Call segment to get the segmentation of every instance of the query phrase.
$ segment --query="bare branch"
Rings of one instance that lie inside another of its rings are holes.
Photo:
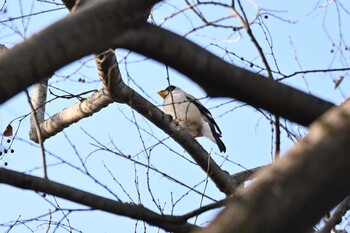
[[[163,29],[150,25],[139,27],[134,32],[129,29],[140,24],[140,19],[144,19],[143,13],[138,13],[139,5],[130,13],[131,8],[125,9],[130,4],[136,4],[140,2],[136,0],[126,2],[120,0],[116,2],[112,1],[105,1],[92,7],[86,7],[45,30],[41,33],[7,52],[0,60],[1,85],[0,94],[4,100],[21,89],[17,83],[22,83],[25,87],[30,82],[39,80],[41,76],[89,52],[98,51],[103,48],[109,43],[106,38],[115,36],[114,45],[123,44],[127,47],[160,60],[173,66],[193,79],[203,87],[211,96],[224,96],[236,98],[247,102],[254,106],[263,107],[272,112],[305,125],[308,124],[332,106],[331,104],[243,69],[230,65],[194,44]],[[111,88],[122,102],[127,103],[162,129],[176,140],[189,152],[205,172],[210,167],[209,174],[221,191],[227,194],[234,190],[228,173],[221,170],[202,147],[185,131],[181,129],[160,111],[130,88],[120,82]],[[51,136],[67,125],[92,114],[91,108],[101,108],[101,102],[107,104],[112,101],[103,90],[84,101],[66,109],[53,117],[42,125],[44,139]],[[82,40],[72,40],[73,43],[64,43],[66,37],[52,36],[64,29],[64,35],[80,38],[93,29],[95,37],[87,36]],[[87,17],[93,16],[97,18],[88,20],[97,21],[109,16],[108,23],[99,25],[97,30],[93,24],[86,26]],[[46,67],[40,63],[40,58],[51,61]],[[40,64],[40,68],[21,65],[22,61],[26,64]],[[113,26],[112,22],[118,22],[119,27],[115,30],[108,30]],[[61,54],[50,54],[59,45]],[[43,52],[28,53],[32,47]],[[43,40],[52,42],[45,47],[41,46]],[[21,51],[25,49],[30,56],[23,56]],[[16,66],[27,67],[28,69],[11,69]],[[115,32],[107,35],[103,29]],[[62,43],[67,46],[66,50],[62,49]],[[124,33],[128,29],[129,35]],[[20,77],[23,81],[17,82]],[[12,83],[16,86],[11,89]],[[101,43],[95,43],[96,39]],[[82,31],[77,30],[79,27]]]
[[[330,103],[287,86],[267,79],[262,76],[231,65],[225,62],[196,45],[167,31],[148,24],[143,27],[139,27],[144,21],[144,9],[138,0],[105,1],[83,9],[51,26],[37,35],[8,51],[0,60],[1,85],[0,90],[0,101],[3,102],[28,86],[46,77],[59,68],[85,55],[95,52],[100,52],[109,48],[113,43],[115,47],[122,46],[136,51],[170,65],[188,76],[204,88],[209,95],[235,98],[248,103],[253,106],[265,109],[272,113],[306,126],[308,125],[333,105]],[[124,37],[126,30],[130,32],[128,37]],[[88,20],[97,24],[86,24]],[[45,42],[47,46],[40,46]],[[23,67],[23,69],[16,69],[16,67]],[[136,26],[137,30],[131,31]]]
[[[121,215],[147,222],[149,224],[160,227],[168,231],[177,232],[188,232],[192,229],[196,228],[196,226],[186,223],[181,217],[166,215],[160,215],[140,205],[135,205],[116,201],[99,196],[48,180],[1,168],[0,169],[0,182],[24,189],[29,189],[49,194],[82,204],[90,207],[94,209],[102,210],[114,214]]]
[[[0,101],[2,102],[31,85],[50,75],[60,67],[86,55],[101,52],[109,48],[108,42],[113,36],[122,35],[124,31],[135,26],[139,25],[145,21],[145,11],[149,10],[150,6],[157,2],[157,0],[120,0],[116,1],[110,0],[108,1],[100,1],[99,3],[87,6],[80,10],[56,23],[22,43],[9,50],[5,55],[0,57],[0,71],[2,84],[0,90]],[[94,43],[99,40],[101,43]],[[85,34],[87,36],[81,37]],[[32,54],[29,50],[33,51]]]
[[[180,217],[183,218],[185,220],[187,220],[191,218],[199,215],[209,210],[210,210],[222,207],[226,205],[229,201],[230,199],[229,197],[225,199],[224,199],[208,205],[204,206],[201,207],[182,216]]]
[[[237,187],[247,180],[251,180],[255,178],[255,175],[252,174],[254,173],[262,168],[266,167],[268,166],[261,166],[263,167],[258,167],[234,174],[231,176],[233,181],[233,184]],[[187,219],[189,219],[202,213],[209,210],[226,206],[230,199],[230,197],[227,198],[208,205],[202,207],[189,213],[182,216],[182,218]]]
[[[255,175],[257,171],[268,166],[260,166],[262,167],[258,167],[251,169],[247,170],[231,175],[233,185],[237,187],[243,183],[244,182],[248,180],[252,180],[256,177]]]
[[[94,101],[93,97],[90,97],[86,103],[91,103],[89,100],[92,100],[93,105],[90,106],[88,112],[84,109],[71,107],[69,111],[63,111],[54,115],[54,120],[51,116],[46,122],[45,119],[45,112],[47,92],[48,83],[48,79],[45,79],[34,85],[33,96],[32,101],[34,110],[36,111],[31,114],[30,137],[32,141],[38,142],[42,145],[42,141],[60,132],[65,128],[78,121],[86,117],[90,116],[94,113],[105,107],[109,104],[107,99],[103,99],[106,101],[98,102]],[[79,8],[86,5],[98,2],[93,0],[82,0],[80,1],[64,1],[64,3],[72,12],[79,6]],[[74,120],[64,117],[68,115],[73,115],[77,111],[82,113],[75,116]],[[42,136],[44,133],[45,137]],[[78,105],[74,105],[77,107]]]
[[[222,170],[203,148],[189,133],[186,129],[184,129],[173,121],[171,117],[165,114],[150,102],[124,83],[122,79],[117,65],[117,61],[115,55],[112,51],[106,51],[106,52],[95,56],[96,61],[100,76],[103,81],[104,85],[109,88],[111,97],[119,102],[125,103],[134,109],[153,123],[174,139],[177,142],[187,151],[196,162],[208,175],[213,181],[219,189],[221,191],[228,195],[230,195],[236,187],[227,171]]]
[[[332,231],[336,226],[338,224],[341,222],[343,217],[350,208],[350,196],[349,196],[344,200],[343,200],[337,208],[332,215],[327,221],[320,231],[317,231],[317,233],[328,233]]]
[[[37,119],[39,123],[42,123],[45,119],[45,110],[47,97],[48,79],[47,77],[46,79],[44,79],[38,83],[34,84],[34,86],[32,96],[32,100],[31,100],[33,107],[35,110]],[[31,116],[30,129],[31,131],[35,131],[35,127],[34,124],[33,119]]]
[[[46,158],[44,144],[44,140],[45,140],[42,136],[42,132],[40,126],[45,119],[45,109],[46,105],[47,95],[48,78],[35,84],[33,89],[32,100],[30,100],[29,94],[27,90],[25,90],[27,98],[31,108],[30,123],[30,131],[29,133],[30,137],[34,135],[34,138],[38,141],[39,145],[40,143],[43,168],[43,172],[44,178],[48,178],[47,171]]]
[[[240,0],[238,0],[238,4],[242,12],[243,16],[241,16],[235,8],[236,7],[231,7],[232,10],[235,16],[240,20],[242,24],[245,28],[252,42],[255,46],[266,69],[268,76],[268,78],[273,79],[272,71],[270,66],[264,53],[263,50],[258,41],[254,35],[249,23],[247,17]],[[275,118],[274,125],[276,130],[275,131],[275,158],[276,160],[279,156],[280,150],[280,140],[281,136],[280,129],[280,118],[277,114],[273,117]]]
[[[33,127],[37,136],[41,149],[41,153],[43,170],[43,177],[48,180],[47,169],[46,157],[45,153],[44,142],[40,128],[40,124],[38,118],[36,110],[33,105],[30,98],[29,93],[26,89],[25,91],[25,95],[26,93],[27,100],[30,106],[31,112],[31,127]]]
[[[349,155],[350,145],[350,99],[343,104],[331,110],[324,115],[310,127],[310,133],[284,156],[269,167],[260,171],[255,175],[260,178],[245,189],[239,190],[234,199],[228,206],[207,228],[200,231],[213,233],[226,232],[246,232],[275,233],[279,232],[290,233],[310,231],[312,227],[325,213],[329,211],[350,193],[350,185],[348,181],[348,174],[350,167],[350,159]]]
[[[49,118],[40,125],[41,130],[43,139],[47,139],[52,136],[62,131],[63,129],[80,120],[80,119],[88,117],[102,109],[104,107],[113,102],[114,102],[109,96],[108,92],[104,90],[100,90],[92,95],[92,96],[65,109]],[[35,133],[30,135],[32,141],[38,142],[38,139]]]
[[[253,106],[264,109],[272,113],[305,126],[307,126],[318,117],[334,105],[316,97],[297,90],[254,73],[229,64],[198,46],[170,32],[152,25],[148,24],[135,30],[130,30],[126,33],[127,39],[116,39],[116,44],[128,43],[122,46],[165,63],[185,74],[203,88],[207,92],[209,96],[218,97],[230,97],[247,103]]]

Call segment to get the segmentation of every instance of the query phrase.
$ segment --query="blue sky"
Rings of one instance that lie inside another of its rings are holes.
[[[187,188],[170,181],[164,176],[136,165],[132,162],[100,149],[98,143],[115,150],[114,145],[124,154],[129,155],[136,161],[147,164],[149,162],[157,169],[191,186],[199,185],[196,189],[217,200],[224,197],[211,182],[205,182],[205,174],[195,165],[189,162],[190,156],[168,136],[126,105],[113,104],[94,115],[75,124],[45,142],[49,167],[48,171],[49,177],[53,180],[107,197],[114,198],[111,194],[93,180],[68,165],[69,163],[84,169],[79,162],[79,157],[83,158],[89,171],[98,181],[106,185],[124,201],[144,204],[151,209],[156,210],[152,195],[165,207],[165,213],[171,213],[171,201],[180,200],[174,209],[174,214],[183,214],[200,206],[201,196],[192,192],[187,195]],[[324,8],[325,1],[255,1],[268,18],[261,18],[261,24],[252,24],[252,29],[264,51],[273,69],[276,70],[269,45],[261,28],[262,23],[267,27],[270,34],[273,54],[282,73],[289,74],[301,70],[307,70],[349,67],[349,50],[344,50],[349,40],[349,34],[345,29],[345,25],[349,25],[350,16],[338,6],[338,12],[334,4]],[[216,145],[204,138],[197,139],[208,151],[212,151],[213,158],[232,174],[248,168],[252,168],[270,163],[273,150],[272,131],[270,123],[254,109],[224,98],[203,98],[202,102],[212,113],[223,132],[223,140],[227,148],[226,159],[219,155]],[[30,111],[24,94],[20,94],[0,106],[0,129],[5,129],[8,123],[16,118],[12,125],[18,132],[12,147],[16,153],[4,155],[0,161],[0,167],[8,163],[7,168],[42,176],[40,149],[28,140],[29,122],[28,117],[19,122],[19,118]],[[69,12],[63,9],[35,15],[31,17],[5,22],[8,17],[14,17],[27,14],[62,7],[43,2],[14,0],[6,2],[7,13],[0,14],[0,43],[11,47],[63,17]],[[164,65],[138,55],[119,48],[116,52],[119,61],[127,60],[120,65],[124,81],[160,108],[162,100],[156,93],[167,86],[166,69]],[[257,52],[246,33],[241,33],[242,38],[232,43],[223,40],[238,38],[238,34],[231,31],[213,28],[208,28],[191,33],[188,38],[227,60],[232,59],[234,64],[248,69],[251,61],[256,65],[262,65]],[[338,104],[348,97],[349,76],[347,72],[300,74],[282,82]],[[23,220],[47,213],[50,206],[40,195],[0,184],[1,199],[0,224],[19,218]],[[101,88],[92,57],[85,57],[75,63],[57,71],[51,82],[53,86],[74,93]],[[83,213],[77,212],[69,216],[70,224],[83,232],[113,232],[118,229],[123,232],[131,232],[135,227],[135,221],[95,211]],[[192,13],[188,11],[169,20],[162,26],[182,35],[191,30],[194,25],[201,25],[200,20]],[[170,68],[171,82],[199,98],[207,96],[194,82]],[[182,1],[167,1],[153,11],[154,19],[158,23],[175,11],[175,6],[181,10],[185,5]],[[76,102],[76,100],[58,99],[47,105],[47,115],[51,115]],[[202,9],[207,17],[214,19],[231,14],[229,10],[216,7]],[[36,222],[28,224],[36,232],[45,232],[48,225]],[[285,151],[294,144],[283,131],[282,150]],[[250,19],[254,17],[254,7],[245,1],[244,5]],[[75,204],[57,198],[60,207],[75,208]],[[289,124],[290,130],[296,133],[300,130],[302,136],[306,130],[294,124]],[[31,232],[25,225],[12,228],[11,232]],[[334,89],[334,82],[340,76],[346,77],[338,89]],[[199,223],[205,224],[213,213],[199,217]],[[238,57],[224,55],[223,48],[233,52]],[[226,24],[240,26],[237,20],[229,19]],[[162,145],[154,146],[158,140],[165,139],[165,143],[169,148]],[[137,232],[143,232],[143,223],[138,223]],[[53,220],[59,220],[63,215],[57,212]],[[9,146],[4,138],[2,142],[3,149]],[[62,94],[60,90],[50,88],[55,94]],[[121,184],[132,200],[120,189]],[[115,182],[109,171],[116,177],[120,185]],[[144,146],[153,148],[144,152]],[[204,199],[203,204],[210,203],[209,199]],[[79,79],[85,79],[85,83],[78,82]],[[131,122],[136,122],[141,131]],[[152,187],[152,193],[148,192],[148,187]],[[54,203],[52,197],[46,198]],[[66,232],[63,228],[57,232]],[[151,228],[150,233],[157,229]],[[346,0],[338,2],[345,4]],[[173,153],[172,149],[180,154]]]

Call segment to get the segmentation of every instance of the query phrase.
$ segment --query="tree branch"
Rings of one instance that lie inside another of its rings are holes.
[[[60,132],[67,127],[83,118],[86,118],[99,111],[106,106],[114,102],[109,96],[108,92],[103,89],[97,92],[96,92],[90,97],[69,107],[54,115],[40,124],[40,129],[44,140],[49,138],[55,135]],[[37,134],[35,133],[29,135],[32,141],[38,142]]]
[[[338,224],[341,222],[343,217],[350,208],[350,196],[349,196],[344,200],[343,200],[334,212],[331,217],[330,217],[322,228],[321,230],[317,231],[317,233],[328,233],[332,231],[336,226]]]
[[[35,129],[36,135],[38,139],[38,143],[40,144],[41,152],[42,163],[43,171],[43,177],[48,180],[47,169],[46,156],[45,152],[44,141],[42,135],[41,128],[40,130],[40,125],[38,117],[36,110],[33,105],[31,100],[30,97],[28,90],[25,90],[25,92],[27,99],[28,103],[30,106],[31,112],[30,127],[32,127]],[[43,112],[41,112],[39,117],[41,121],[43,119],[41,113]]]
[[[38,191],[62,198],[84,205],[88,206],[94,209],[102,210],[114,214],[126,216],[135,219],[144,221],[151,225],[156,226],[171,232],[188,232],[197,226],[186,223],[182,218],[177,216],[163,215],[158,214],[140,205],[135,205],[116,201],[89,193],[81,190],[44,179],[9,170],[0,167],[0,182],[20,188]]]
[[[145,14],[149,9],[158,0],[108,0],[87,6],[80,10],[68,16],[27,40],[9,50],[5,55],[0,57],[0,72],[1,76],[0,97],[0,103],[2,103],[16,94],[33,84],[38,82],[45,77],[51,76],[53,72],[67,64],[84,56],[94,53],[99,53],[110,48],[109,43],[109,38],[122,34],[127,30],[145,22]]]
[[[47,96],[48,82],[48,78],[46,78],[35,84],[34,85],[32,96],[32,103],[33,107],[35,110],[38,123],[41,124],[45,119],[45,112]],[[30,132],[30,134],[34,133],[35,134],[36,133],[36,129],[34,124],[34,120],[31,114],[30,126],[30,130],[35,132]]]
[[[262,169],[263,168],[270,166],[268,165],[264,166],[262,166],[247,170],[231,175],[232,182],[235,187],[237,187],[243,183],[248,180],[252,180],[257,177],[255,176],[257,171]]]
[[[5,55],[0,57],[0,102],[3,102],[32,84],[37,82],[63,66],[85,55],[96,53],[106,50],[113,45],[117,47],[122,45],[127,48],[132,49],[147,56],[154,58],[171,66],[183,73],[196,82],[211,96],[231,97],[268,111],[305,126],[309,124],[334,105],[328,102],[302,92],[249,71],[234,66],[227,63],[189,41],[163,29],[147,24],[140,28],[144,21],[145,13],[148,3],[140,4],[147,1],[131,0],[119,0],[117,1],[104,1],[84,8],[54,24],[26,41],[8,51]],[[127,31],[129,31],[129,37],[125,37]],[[42,46],[43,42],[47,46]]]
[[[106,1],[86,7],[69,16],[7,52],[4,56],[0,56],[0,100],[3,101],[32,83],[37,81],[66,64],[86,54],[107,49],[112,43],[107,40],[113,37],[115,45],[122,44],[144,54],[158,59],[173,66],[190,77],[204,87],[207,92],[214,96],[224,96],[236,98],[247,102],[254,106],[264,107],[268,110],[305,125],[309,123],[333,105],[329,103],[258,75],[231,65],[218,58],[196,45],[174,34],[151,25],[140,26],[144,19],[144,6],[137,0],[119,0],[117,1]],[[209,174],[219,188],[227,194],[233,191],[230,175],[223,171],[210,158],[207,153],[187,132],[183,130],[157,109],[134,91],[123,84],[118,90],[122,101],[132,106],[171,136],[189,152],[205,172],[210,167]],[[52,123],[43,124],[42,128],[47,127],[45,138],[58,131],[54,128],[62,128],[81,118],[81,114],[91,115],[90,106],[90,101],[104,101],[107,105],[111,100],[102,91],[94,95],[94,96],[63,111],[51,119]],[[58,122],[55,117],[61,121],[66,123],[62,125],[54,125]],[[130,31],[133,27],[138,27],[137,31]],[[94,24],[86,24],[86,21],[96,22]],[[126,30],[131,32],[124,38]],[[72,108],[76,113],[70,114]],[[24,67],[19,70],[15,67]],[[46,46],[41,46],[45,42]],[[130,42],[125,43],[126,39]],[[110,30],[113,26],[114,30]],[[81,109],[85,111],[77,111]]]
[[[182,146],[191,156],[202,169],[202,170],[206,172],[218,188],[221,191],[228,195],[232,194],[237,185],[230,176],[228,172],[224,171],[220,167],[194,138],[190,135],[188,131],[177,124],[173,120],[170,116],[165,114],[150,102],[124,83],[122,79],[117,65],[117,61],[114,53],[110,51],[107,51],[103,53],[95,56],[95,58],[99,72],[100,77],[105,86],[109,89],[110,95],[112,98],[121,103],[125,103],[152,122],[166,133]]]
[[[45,121],[45,113],[46,101],[48,85],[48,78],[35,84],[32,96],[32,103],[35,110],[36,119],[33,116],[35,114],[31,114],[30,129],[29,135],[31,140],[35,142],[40,142],[40,139],[45,140],[54,135],[60,132],[65,128],[78,121],[82,119],[90,116],[96,112],[107,106],[113,102],[107,95],[103,96],[107,98],[98,99],[96,102],[96,96],[89,97],[85,103],[86,105],[77,104],[56,114],[52,117]],[[63,1],[66,6],[71,12],[75,9],[79,9],[84,6],[90,4],[99,2],[94,0],[81,0],[77,1],[73,0],[67,0]],[[37,120],[39,124],[39,127],[36,127],[35,120]],[[74,114],[78,112],[80,114]],[[103,93],[105,91],[100,91]],[[37,134],[37,129],[39,131]],[[40,137],[37,136],[40,134]],[[43,138],[42,133],[44,136]]]
[[[115,44],[132,50],[171,66],[187,76],[198,84],[206,91],[209,96],[216,97],[230,97],[247,103],[255,107],[264,109],[272,113],[305,126],[307,126],[318,117],[332,107],[333,104],[311,95],[305,93],[267,78],[263,76],[237,67],[226,62],[193,43],[164,29],[148,24],[134,30],[130,30],[123,35],[127,38],[116,38]]]
[[[244,189],[240,189],[236,194],[234,199],[222,213],[205,229],[198,231],[202,233],[206,232],[215,233],[232,232],[257,233],[281,233],[308,232],[314,224],[318,222],[326,212],[332,209],[350,193],[350,184],[347,179],[350,167],[350,159],[349,155],[350,147],[350,99],[343,104],[331,110],[324,115],[310,127],[310,133],[285,155],[267,168],[260,171],[255,175],[260,178]]]

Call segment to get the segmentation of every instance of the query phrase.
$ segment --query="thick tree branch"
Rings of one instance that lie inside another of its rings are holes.
[[[109,38],[121,35],[127,30],[141,24],[145,21],[145,13],[158,0],[106,0],[86,7],[68,16],[27,40],[11,49],[6,54],[0,58],[0,72],[1,76],[0,97],[0,103],[2,103],[16,94],[33,84],[50,75],[61,67],[88,54],[101,52],[110,48],[109,43]]]
[[[115,101],[127,104],[143,115],[156,125],[164,125],[160,128],[165,128],[165,132],[169,134],[186,149],[203,170],[205,170],[220,190],[228,195],[231,194],[236,186],[227,172],[222,170],[211,158],[209,154],[199,145],[197,141],[190,136],[186,130],[181,129],[170,120],[164,121],[165,116],[160,110],[133,90],[124,84],[122,80],[115,55],[113,50],[108,50],[105,52],[95,56],[98,70],[104,89],[83,101],[65,109],[46,120],[40,126],[43,138],[46,139],[56,134],[72,124],[83,118],[90,116],[115,100]],[[31,140],[38,141],[36,134],[31,134]]]
[[[120,40],[118,37],[115,44],[121,43],[122,46],[162,62],[176,69],[186,75],[198,84],[207,92],[209,96],[218,97],[231,97],[247,103],[255,107],[264,109],[272,113],[305,126],[307,126],[318,117],[334,105],[316,97],[287,86],[250,71],[242,69],[227,63],[195,44],[162,28],[148,24],[134,30],[130,30],[126,33],[127,39]]]
[[[140,7],[139,1],[135,0],[126,1],[120,0],[118,1],[104,1],[91,7],[87,7],[69,16],[30,39],[12,49],[0,58],[0,76],[2,81],[0,88],[0,100],[3,101],[33,82],[37,81],[71,61],[90,52],[100,51],[110,45],[108,38],[120,38],[113,41],[116,45],[125,43],[125,37],[131,42],[124,45],[145,54],[170,64],[191,77],[205,88],[210,95],[218,96],[222,92],[224,96],[228,96],[244,100],[255,106],[265,106],[267,110],[274,111],[289,105],[292,110],[286,113],[279,114],[303,124],[307,124],[329,108],[331,104],[245,70],[230,65],[192,43],[169,32],[150,25],[140,26],[144,19],[144,8]],[[124,85],[120,90],[122,101],[136,107],[138,111],[149,119],[154,116],[159,120],[155,124],[173,137],[177,141],[192,155],[199,154],[195,159],[203,169],[207,170],[208,165],[213,170],[209,172],[220,189],[226,193],[232,191],[228,175],[217,167],[199,144],[194,144],[195,140],[183,131],[159,110],[150,111],[154,106],[150,104],[145,104],[145,100],[140,97],[135,98],[136,92]],[[78,111],[79,114],[58,114],[57,117],[66,117],[65,122],[75,122],[77,118],[71,115],[77,116],[85,111]],[[138,25],[139,32],[134,31],[126,37],[122,36],[125,31]],[[86,108],[90,108],[86,100],[72,107],[79,110],[86,104]],[[97,24],[86,24],[86,21],[93,22]],[[306,120],[299,116],[308,116]],[[116,30],[109,30],[112,26]],[[31,53],[33,49],[39,51]],[[23,69],[16,69],[16,67],[23,67]],[[41,46],[46,42],[47,46]],[[136,36],[134,39],[129,36]],[[56,122],[54,117],[52,122]]]
[[[99,74],[104,86],[109,89],[110,95],[112,98],[121,103],[125,103],[149,120],[169,135],[185,149],[197,163],[208,175],[216,185],[218,189],[228,195],[232,193],[237,186],[234,179],[230,176],[228,172],[224,171],[220,167],[194,138],[184,129],[173,121],[171,117],[165,114],[150,102],[124,83],[122,79],[117,65],[117,61],[115,55],[112,51],[108,51],[95,56]]]
[[[204,88],[209,95],[235,98],[256,107],[262,108],[290,120],[306,126],[330,108],[332,104],[279,83],[272,81],[252,72],[230,65],[189,41],[163,29],[151,25],[139,26],[144,22],[145,14],[148,6],[156,1],[148,0],[152,3],[139,4],[147,1],[131,0],[119,0],[117,1],[104,1],[82,9],[44,30],[23,43],[8,51],[5,55],[0,57],[0,99],[1,103],[65,65],[85,55],[96,53],[106,50],[113,45],[126,47],[170,65],[188,76]],[[126,31],[137,28],[130,33],[128,37],[123,37]]]
[[[48,180],[1,168],[0,169],[0,182],[20,188],[38,191],[41,192],[59,197],[84,205],[88,206],[94,209],[102,210],[111,213],[126,216],[135,219],[144,221],[151,225],[157,226],[168,231],[175,232],[188,232],[192,229],[196,228],[196,226],[186,223],[181,217],[166,215],[161,215],[151,211],[141,205],[135,205],[116,201],[96,195]]]
[[[47,99],[48,79],[50,78],[46,78],[35,84],[34,85],[31,102],[34,111],[32,111],[30,118],[30,126],[29,135],[30,139],[36,142],[45,141],[46,138],[42,138],[42,124],[45,120],[46,101]]]
[[[40,128],[43,140],[45,140],[55,135],[63,130],[67,127],[76,122],[84,118],[88,117],[97,112],[108,105],[114,102],[110,97],[108,91],[102,89],[101,91],[95,92],[92,96],[81,101],[71,106],[52,116],[40,124]],[[30,137],[32,141],[38,142],[38,138],[36,133],[31,132]]]
[[[235,187],[237,187],[243,183],[248,180],[253,180],[255,177],[256,179],[255,175],[258,170],[260,170],[265,167],[270,166],[268,165],[264,166],[262,166],[247,170],[231,175],[232,185]]]
[[[99,111],[114,101],[109,98],[109,94],[105,90],[101,90],[98,95],[94,95],[88,98],[83,103],[78,103],[56,114],[45,121],[45,111],[47,91],[48,79],[45,79],[34,85],[33,95],[32,100],[34,109],[36,109],[37,120],[40,125],[39,127],[40,131],[37,135],[37,127],[35,127],[33,117],[31,117],[30,131],[29,135],[31,140],[38,142],[40,141],[40,136],[38,139],[38,134],[40,133],[41,139],[45,140],[52,136],[53,136],[60,132],[65,128],[70,126],[70,125]],[[70,11],[74,8],[74,9],[78,9],[89,4],[95,3],[99,2],[96,0],[67,0],[63,1],[66,6]]]
[[[221,233],[225,232],[262,233],[293,233],[297,232],[301,233],[309,231],[314,224],[350,193],[350,184],[348,178],[350,167],[350,99],[343,104],[331,110],[324,115],[310,127],[310,133],[284,156],[269,167],[260,171],[255,175],[260,178],[246,188],[238,191],[235,198],[229,205],[208,227],[198,232]]]
[[[42,123],[45,119],[45,112],[47,96],[48,82],[48,78],[46,78],[35,84],[34,85],[32,96],[32,103],[33,107],[36,111],[36,115],[38,122],[38,123]],[[31,115],[30,125],[31,131],[36,131],[33,120],[34,120]]]

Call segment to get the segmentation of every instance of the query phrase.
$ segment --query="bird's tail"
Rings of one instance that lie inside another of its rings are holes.
[[[218,136],[216,136],[215,139],[220,151],[220,152],[224,152],[225,154],[226,150],[226,147],[220,138],[222,136],[220,135]]]
[[[226,147],[222,141],[221,138],[221,134],[217,133],[213,125],[205,124],[204,127],[207,127],[211,129],[209,130],[204,130],[205,134],[204,136],[208,138],[212,141],[218,145],[220,152],[226,152]],[[209,133],[210,132],[212,133]]]

